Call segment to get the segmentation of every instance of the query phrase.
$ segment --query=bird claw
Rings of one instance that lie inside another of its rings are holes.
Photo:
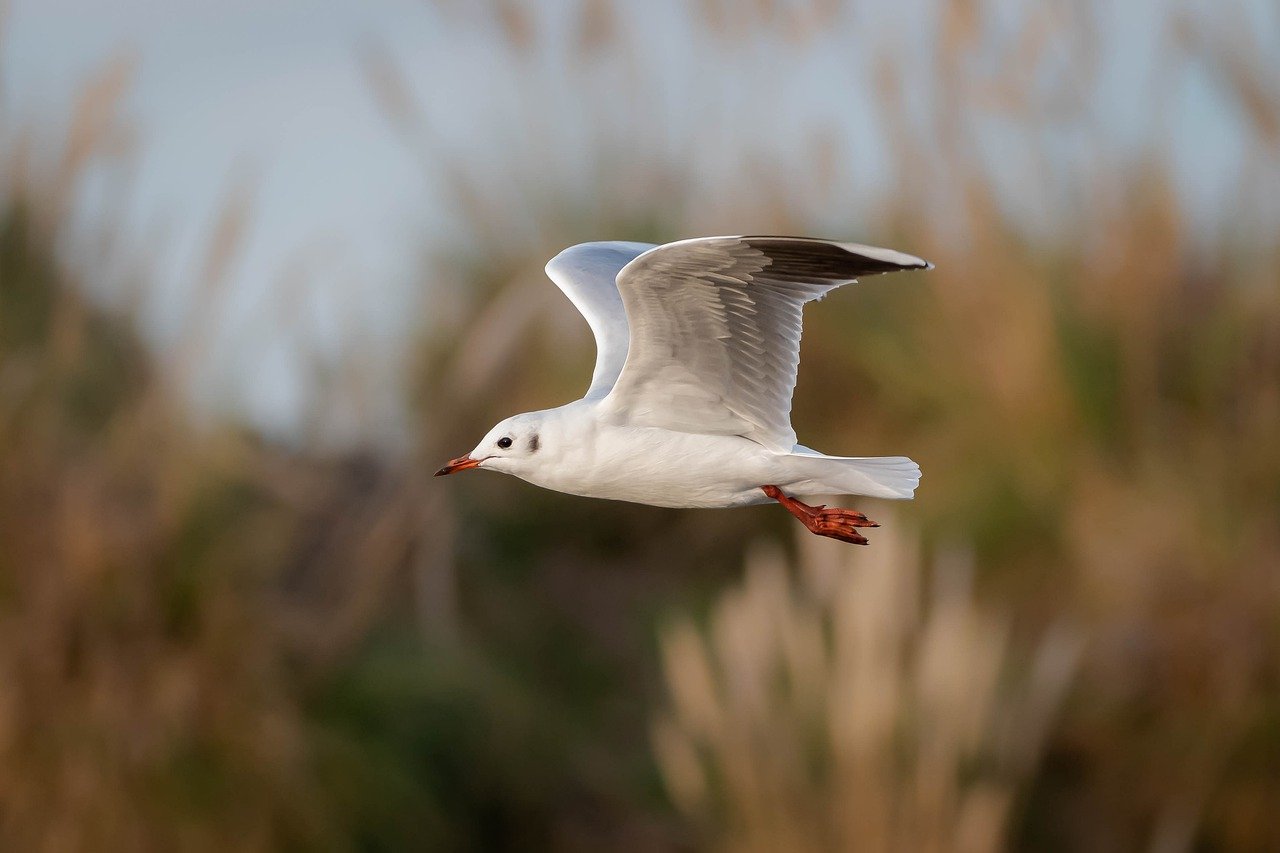
[[[820,523],[830,523],[834,524],[845,523],[853,527],[875,528],[881,526],[876,522],[868,519],[866,515],[858,511],[850,509],[834,508],[828,509],[824,506],[813,508],[817,511],[816,516]]]
[[[849,529],[811,527],[810,530],[818,535],[839,540],[847,543],[859,545],[866,545],[870,543],[865,537],[853,530]]]
[[[868,544],[868,540],[858,532],[858,528],[869,527],[878,527],[879,525],[869,520],[862,513],[851,510],[819,508],[807,526],[814,533],[854,544],[864,545]]]
[[[858,528],[873,528],[881,525],[868,519],[866,515],[856,510],[843,508],[829,508],[825,505],[809,506],[787,495],[777,486],[768,485],[760,487],[764,493],[781,504],[813,533],[853,544],[866,545],[869,541],[858,532]]]

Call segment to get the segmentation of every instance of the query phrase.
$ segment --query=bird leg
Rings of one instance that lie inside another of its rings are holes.
[[[869,541],[858,532],[856,528],[878,527],[878,524],[870,520],[862,513],[852,509],[828,508],[824,505],[810,506],[785,494],[777,485],[765,485],[760,487],[768,497],[777,501],[789,512],[799,520],[813,533],[854,544],[866,545]]]

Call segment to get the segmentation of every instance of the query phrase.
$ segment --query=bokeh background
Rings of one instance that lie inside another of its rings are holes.
[[[0,848],[22,850],[1276,850],[1280,834],[1280,11],[1266,0],[840,2],[835,0],[305,2],[12,0],[0,31]],[[865,549],[811,537],[777,507],[680,512],[571,498],[486,473],[433,481],[429,474],[505,415],[578,397],[594,355],[588,329],[541,272],[547,258],[576,241],[762,232],[818,235],[898,247],[938,266],[845,289],[809,312],[794,419],[805,442],[833,453],[912,455],[926,472],[914,503],[858,503],[883,524]]]

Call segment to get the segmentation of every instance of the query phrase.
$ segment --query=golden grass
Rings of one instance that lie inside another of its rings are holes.
[[[932,572],[923,572],[915,535],[892,513],[870,557],[823,542],[804,540],[796,580],[779,552],[758,549],[748,561],[745,584],[722,595],[709,616],[705,634],[683,618],[662,631],[663,670],[672,705],[654,724],[654,743],[664,780],[677,806],[702,827],[713,846],[736,850],[990,851],[1005,849],[1014,801],[1031,777],[1083,646],[1077,631],[1060,625],[1014,649],[1008,615],[987,613],[975,604],[968,588],[972,569],[961,554],[937,561]]]
[[[580,393],[590,365],[590,338],[540,272],[547,256],[582,238],[658,239],[727,229],[745,216],[761,230],[812,232],[846,186],[831,127],[808,128],[810,159],[792,168],[752,154],[725,192],[708,193],[695,163],[654,153],[616,112],[601,111],[591,197],[566,200],[542,180],[555,129],[530,100],[507,194],[494,193],[494,176],[438,144],[431,113],[377,48],[364,54],[375,94],[451,201],[471,238],[426,260],[434,298],[412,380],[418,442],[409,460],[276,447],[245,430],[195,426],[183,406],[213,337],[230,262],[252,209],[251,186],[235,186],[198,271],[184,348],[156,359],[123,319],[83,296],[75,273],[102,265],[62,263],[66,204],[92,158],[116,153],[131,135],[111,119],[130,70],[123,62],[86,89],[70,135],[51,157],[30,133],[8,152],[0,240],[0,846],[22,849],[425,848],[429,846],[794,849],[1267,849],[1280,843],[1274,812],[1279,779],[1280,507],[1280,247],[1251,220],[1275,171],[1276,94],[1260,51],[1229,15],[1170,26],[1171,62],[1204,62],[1248,125],[1239,222],[1200,234],[1156,155],[1116,166],[1088,109],[1098,25],[1088,8],[1044,8],[992,46],[993,3],[942,3],[932,101],[907,111],[913,65],[886,53],[876,60],[878,96],[897,186],[860,238],[925,254],[935,272],[848,290],[809,313],[796,420],[806,441],[834,452],[911,453],[926,471],[918,501],[888,517],[866,550],[801,539],[781,512],[677,513],[564,499],[484,476],[442,489],[423,477],[509,411],[547,406]],[[1059,223],[1054,241],[1022,221],[998,191],[972,116],[995,111],[1032,141],[1066,121],[1081,137],[1083,169],[1067,190],[1047,147],[1031,182]],[[705,4],[687,22],[711,55],[732,54],[746,38],[816,44],[850,12],[832,3]],[[622,5],[594,1],[576,6],[574,82],[621,55],[630,86],[649,86]],[[491,14],[497,42],[535,74],[543,21],[530,3],[446,4],[451,20]],[[359,396],[359,372],[341,376],[336,393]],[[985,50],[1009,74],[970,61]]]

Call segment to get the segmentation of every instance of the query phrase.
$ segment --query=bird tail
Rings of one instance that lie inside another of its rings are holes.
[[[858,495],[892,499],[911,499],[922,475],[919,466],[908,457],[840,457],[826,456],[799,446],[785,457],[787,468],[795,478],[788,486],[799,494],[835,494]]]

